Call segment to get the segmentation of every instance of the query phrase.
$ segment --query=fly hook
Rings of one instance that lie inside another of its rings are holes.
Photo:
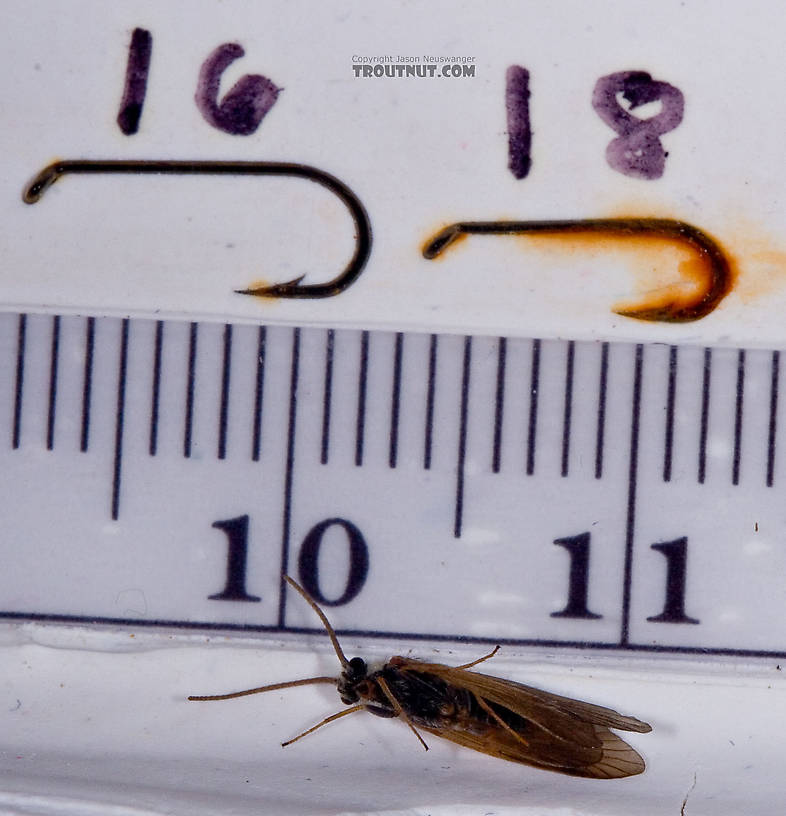
[[[30,205],[36,203],[53,183],[66,174],[108,174],[241,175],[260,175],[291,176],[308,179],[325,187],[338,197],[347,208],[355,224],[355,251],[346,268],[334,279],[321,284],[301,284],[303,276],[286,282],[235,290],[239,294],[279,298],[323,298],[339,294],[356,280],[364,268],[371,250],[372,236],[369,219],[364,207],[351,189],[336,177],[314,167],[296,163],[273,162],[149,160],[63,160],[52,163],[40,171],[24,191],[23,200]]]
[[[648,321],[685,322],[697,320],[712,312],[730,289],[731,283],[730,263],[720,245],[701,229],[680,220],[657,218],[612,218],[606,219],[531,221],[456,222],[444,228],[426,242],[422,255],[427,259],[435,259],[460,238],[469,234],[498,234],[509,235],[524,234],[549,236],[572,235],[588,235],[611,236],[615,238],[655,238],[687,247],[698,257],[706,273],[702,282],[701,291],[687,303],[674,299],[655,306],[640,306],[614,310],[621,315]]]

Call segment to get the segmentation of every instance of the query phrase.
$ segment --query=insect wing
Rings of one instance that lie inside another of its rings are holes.
[[[505,717],[506,711],[529,722],[517,736],[501,724],[492,722],[481,732],[468,728],[459,720],[447,723],[445,728],[422,727],[435,735],[480,752],[518,762],[577,776],[604,778],[617,778],[641,773],[646,765],[640,755],[608,728],[642,732],[650,731],[650,726],[635,718],[621,715],[610,709],[553,694],[500,678],[443,665],[396,657],[390,663],[401,671],[425,676],[432,675],[453,686],[468,691],[482,704],[493,707],[502,719],[515,723],[517,717]]]

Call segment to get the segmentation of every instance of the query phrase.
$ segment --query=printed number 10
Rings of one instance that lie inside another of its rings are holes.
[[[336,517],[324,520],[312,527],[303,540],[298,559],[298,570],[300,582],[317,602],[325,606],[338,606],[348,603],[358,595],[366,581],[369,563],[368,548],[360,530],[348,520]],[[210,600],[249,602],[260,602],[261,598],[248,592],[246,587],[249,519],[248,514],[235,518],[214,522],[212,526],[224,532],[227,538],[227,565],[225,585],[222,591],[209,596]],[[330,599],[323,594],[319,578],[319,557],[324,535],[332,527],[340,528],[345,532],[349,553],[349,568],[343,593],[337,598]]]

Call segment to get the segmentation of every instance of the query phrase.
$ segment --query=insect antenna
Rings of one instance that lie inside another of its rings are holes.
[[[213,695],[192,695],[186,698],[190,701],[215,701],[232,699],[244,696],[298,686],[313,684],[328,683],[336,685],[337,681],[335,677],[320,676],[316,677],[278,683],[225,694]],[[344,668],[350,663],[341,648],[334,630],[323,612],[307,592],[289,576],[285,575],[285,580],[301,595],[317,614],[326,629],[338,658]],[[328,719],[296,738],[297,739],[335,718]],[[341,716],[357,709],[353,708],[347,711],[342,711]]]
[[[283,575],[284,579],[303,597],[319,617],[330,638],[332,644],[342,667],[346,667],[349,662],[341,648],[334,630],[324,613],[304,588],[287,575]]]
[[[232,699],[253,694],[304,685],[322,683],[330,683],[335,685],[337,681],[334,677],[322,676],[278,683],[235,692],[217,695],[193,695],[186,698],[190,701],[212,701]]]

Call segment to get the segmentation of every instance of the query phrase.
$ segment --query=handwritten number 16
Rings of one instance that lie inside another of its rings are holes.
[[[216,48],[201,65],[194,101],[205,120],[214,127],[232,135],[251,135],[256,131],[265,116],[276,102],[280,89],[267,77],[257,74],[243,76],[224,96],[219,103],[218,96],[221,77],[228,66],[245,54],[242,47],[235,43],[224,43]],[[131,135],[137,132],[143,108],[152,53],[152,34],[143,28],[136,28],[132,34],[129,49],[124,90],[117,119],[118,126],[124,134]]]

